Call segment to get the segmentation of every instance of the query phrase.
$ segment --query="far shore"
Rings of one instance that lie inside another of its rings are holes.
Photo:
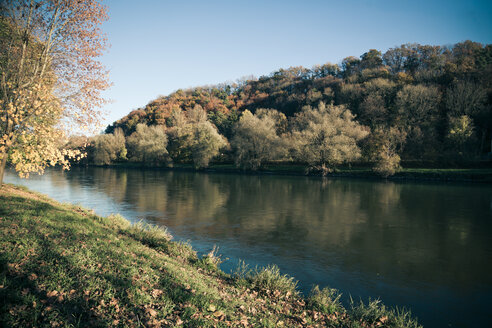
[[[402,168],[392,176],[385,178],[379,176],[375,173],[367,166],[346,166],[338,168],[324,177],[327,178],[358,178],[383,180],[402,181],[406,180],[413,181],[436,181],[459,182],[486,183],[492,183],[492,163],[481,163],[480,167],[460,168],[448,168],[414,167]],[[256,175],[276,175],[321,177],[321,174],[317,172],[308,172],[307,167],[299,164],[268,164],[257,170],[246,170],[236,167],[233,163],[222,164],[224,163],[211,164],[208,168],[197,169],[191,164],[175,164],[171,167],[163,167],[147,166],[140,163],[124,162],[126,163],[116,163],[108,165],[82,164],[73,164],[77,166],[106,167],[111,168],[167,170],[193,172],[221,173]]]

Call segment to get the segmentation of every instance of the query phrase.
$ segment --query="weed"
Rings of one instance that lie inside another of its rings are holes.
[[[290,293],[294,295],[298,294],[297,289],[297,281],[287,275],[281,275],[279,268],[275,265],[270,265],[262,269],[257,268],[255,273],[251,277],[251,282],[252,286],[260,291],[268,294],[269,293],[274,291],[278,291],[283,294]]]
[[[331,289],[326,287],[320,290],[319,286],[314,286],[311,291],[310,295],[307,300],[307,304],[311,309],[330,314],[337,312],[343,312],[344,310],[342,305],[340,301],[341,295],[336,289]]]
[[[421,327],[416,320],[411,317],[411,313],[403,309],[395,308],[397,309],[389,309],[379,300],[371,300],[366,304],[361,301],[357,304],[351,299],[351,305],[350,316],[354,322],[360,322],[370,326],[400,327],[401,328],[417,328]]]

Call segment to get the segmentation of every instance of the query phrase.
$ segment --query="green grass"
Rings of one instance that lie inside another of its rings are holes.
[[[0,327],[308,327],[416,327],[415,322],[410,319],[407,313],[384,308],[380,303],[354,306],[348,310],[342,308],[334,291],[317,289],[307,300],[297,292],[295,279],[280,273],[277,267],[272,266],[262,269],[250,270],[244,265],[231,277],[218,269],[221,259],[215,250],[200,259],[188,244],[173,242],[165,229],[143,223],[132,225],[119,215],[99,217],[92,212],[77,206],[58,203],[46,197],[12,185],[4,185],[0,190]]]

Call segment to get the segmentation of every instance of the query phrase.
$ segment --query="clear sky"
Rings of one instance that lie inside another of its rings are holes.
[[[492,0],[455,1],[451,0],[348,0],[332,1],[300,0],[296,1],[282,0],[217,1],[157,0],[106,0],[110,18],[103,28],[112,46],[102,60],[110,70],[113,86],[107,94],[114,102],[104,108],[108,113],[105,124],[113,122],[135,109],[143,106],[160,95],[166,95],[178,89],[230,81],[249,75],[259,76],[268,74],[278,69],[301,65],[307,67],[328,62],[338,63],[347,56],[359,56],[370,49],[377,49],[383,52],[392,47],[407,43],[449,45],[469,39],[486,44],[492,42]]]

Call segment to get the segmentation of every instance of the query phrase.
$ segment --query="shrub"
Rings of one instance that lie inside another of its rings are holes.
[[[400,168],[400,156],[396,154],[389,154],[383,150],[379,155],[377,160],[373,168],[374,172],[382,177],[386,178],[386,177],[394,175]]]

